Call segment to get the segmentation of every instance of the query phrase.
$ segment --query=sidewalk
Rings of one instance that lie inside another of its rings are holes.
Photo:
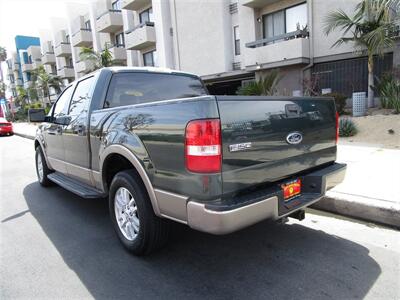
[[[369,221],[394,226],[400,228],[400,150],[385,149],[378,145],[374,146],[340,142],[338,146],[338,154],[337,161],[342,162],[347,164],[347,171],[345,181],[333,189],[327,192],[326,197],[313,206],[314,208]],[[27,138],[34,139],[36,128],[35,124],[21,123],[14,123],[14,133]]]
[[[340,143],[338,147],[338,154],[337,161],[342,162],[347,164],[347,170],[344,182],[333,189],[327,192],[326,197],[313,206],[315,208],[378,223],[394,226],[400,228],[400,150],[385,149],[378,146],[371,147],[364,145],[350,145],[346,143]]]
[[[33,123],[13,123],[13,126],[14,134],[27,138],[31,139],[33,140],[36,134],[37,125]]]

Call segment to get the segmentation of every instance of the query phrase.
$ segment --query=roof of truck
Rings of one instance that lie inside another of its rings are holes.
[[[150,72],[167,73],[177,73],[190,75],[194,76],[198,76],[198,75],[188,72],[183,72],[183,71],[165,68],[155,67],[132,67],[118,66],[114,66],[112,67],[108,67],[103,69],[108,69],[112,71],[112,72],[129,71],[146,71]]]

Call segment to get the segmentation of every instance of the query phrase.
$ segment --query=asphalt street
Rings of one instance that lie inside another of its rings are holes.
[[[89,298],[108,299],[332,299],[400,299],[400,231],[309,210],[303,222],[292,220],[284,225],[270,222],[263,222],[239,232],[225,236],[214,236],[194,231],[181,225],[177,225],[167,247],[149,257],[135,257],[126,252],[119,243],[112,229],[105,199],[85,200],[59,187],[42,188],[36,181],[33,141],[19,137],[0,137],[0,299],[85,299]]]

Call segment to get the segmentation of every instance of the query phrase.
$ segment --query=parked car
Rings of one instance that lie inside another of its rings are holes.
[[[0,118],[0,135],[14,135],[13,128],[12,122],[7,121],[5,118]]]
[[[170,70],[151,68],[112,67],[99,70],[72,83],[65,89],[39,127],[35,141],[37,175],[41,185],[46,186],[53,182],[85,198],[108,197],[110,216],[117,235],[127,249],[138,255],[148,253],[166,243],[170,220],[186,224],[194,229],[214,234],[227,234],[266,219],[277,220],[288,216],[304,218],[304,208],[318,201],[327,190],[344,180],[346,165],[335,163],[338,133],[338,120],[334,102],[332,98],[214,96],[210,95],[200,78],[192,74]]]

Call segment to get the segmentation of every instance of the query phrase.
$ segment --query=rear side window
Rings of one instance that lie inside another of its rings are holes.
[[[106,108],[145,103],[172,99],[192,97],[206,95],[207,93],[200,79],[194,76],[169,74],[132,72],[133,73],[118,73],[113,76],[108,90],[104,107]]]
[[[64,90],[62,94],[59,98],[57,102],[56,101],[55,106],[53,110],[53,117],[56,117],[54,118],[65,116],[67,113],[68,105],[71,98],[71,95],[73,91],[73,88],[70,86]]]
[[[79,115],[80,114],[84,111],[87,110],[90,99],[91,88],[94,80],[94,77],[90,77],[88,78],[83,80],[79,82],[76,88],[72,98],[69,110],[69,114],[72,118]]]

